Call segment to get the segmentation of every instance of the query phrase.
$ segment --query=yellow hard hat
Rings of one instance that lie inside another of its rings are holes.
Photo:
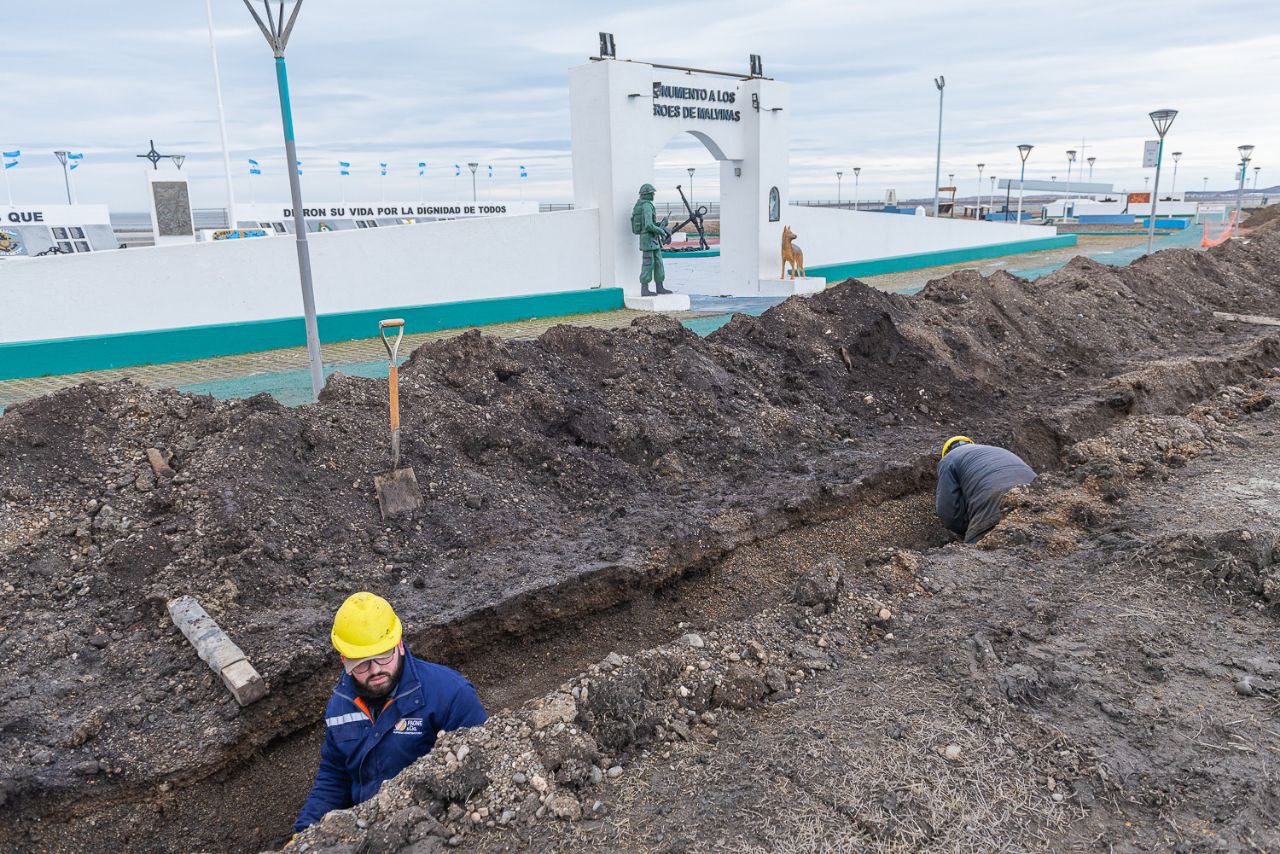
[[[970,444],[974,444],[973,440],[968,437],[962,435],[958,435],[952,437],[945,442],[942,448],[942,456],[944,457],[952,447],[954,445],[959,442],[964,442]]]
[[[388,652],[402,640],[402,626],[400,620],[388,602],[375,594],[362,591],[349,596],[335,615],[331,637],[332,644],[343,657],[350,659],[362,659]]]

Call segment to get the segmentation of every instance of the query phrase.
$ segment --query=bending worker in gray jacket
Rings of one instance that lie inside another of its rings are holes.
[[[1013,487],[1030,483],[1037,475],[1020,457],[1003,448],[977,444],[967,437],[955,435],[944,444],[937,471],[936,511],[945,527],[964,538],[966,543],[976,542],[1000,521],[1000,498]]]

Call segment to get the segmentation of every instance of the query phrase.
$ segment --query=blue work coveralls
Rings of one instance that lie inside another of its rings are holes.
[[[343,672],[325,711],[326,732],[314,784],[293,827],[296,833],[316,822],[332,810],[347,808],[375,796],[382,783],[431,751],[440,732],[484,724],[487,716],[472,685],[460,674],[447,667],[417,659],[406,651],[402,673],[394,692],[375,717],[358,693],[352,676]]]
[[[1032,482],[1037,474],[1015,454],[1001,447],[973,444],[961,444],[950,450],[939,462],[937,472],[936,511],[944,526],[964,538],[967,543],[975,542],[1000,522],[1000,498],[1012,488]]]

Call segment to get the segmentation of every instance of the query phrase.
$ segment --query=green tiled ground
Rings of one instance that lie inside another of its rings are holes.
[[[300,347],[200,360],[23,379],[0,381],[0,411],[21,401],[47,394],[88,381],[107,382],[127,378],[151,388],[170,388],[207,385],[213,387],[223,381],[251,381],[254,376],[291,371],[306,371],[308,360],[306,347]],[[646,312],[623,310],[546,318],[483,326],[483,333],[508,338],[533,338],[555,325],[564,324],[601,328],[615,328],[628,325]],[[378,337],[321,345],[326,368],[385,361],[385,352]],[[407,336],[401,346],[401,353],[405,355],[425,341],[456,336],[467,329],[455,329]],[[679,313],[675,317],[682,320],[699,315]]]

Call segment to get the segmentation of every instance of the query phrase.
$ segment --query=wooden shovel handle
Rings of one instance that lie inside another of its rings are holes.
[[[389,395],[390,417],[391,428],[393,431],[399,429],[398,372],[398,368],[393,362],[389,367]]]

